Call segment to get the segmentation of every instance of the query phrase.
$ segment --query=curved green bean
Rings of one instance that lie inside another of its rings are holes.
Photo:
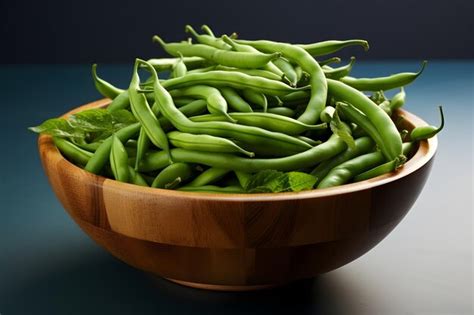
[[[207,107],[210,113],[222,115],[226,117],[229,122],[235,122],[235,120],[231,118],[227,112],[227,103],[225,98],[223,97],[218,89],[213,87],[202,85],[195,85],[187,88],[177,89],[170,91],[170,95],[173,97],[189,96],[197,98],[205,99],[207,103]]]
[[[297,120],[276,114],[255,112],[253,113],[230,113],[229,115],[240,124],[258,127],[268,130],[283,133],[290,135],[297,135],[309,130],[322,130],[327,128],[326,124],[311,125],[305,124]],[[195,116],[190,119],[196,122],[221,121],[225,118],[218,115],[203,115],[201,116]]]
[[[262,77],[252,76],[240,72],[232,71],[209,71],[202,73],[189,73],[183,77],[170,79],[161,83],[163,87],[168,90],[187,87],[200,84],[218,87],[230,87],[241,90],[249,89],[269,95],[284,95],[293,92],[307,89],[306,87],[294,88],[289,86],[284,83],[274,80],[267,79]]]
[[[139,84],[140,80],[138,74],[138,65],[145,61],[137,59],[135,63],[134,69],[129,89],[130,100],[132,112],[137,119],[141,124],[151,142],[156,146],[164,150],[165,152],[169,152],[169,146],[167,137],[154,113],[153,112],[150,107],[145,96],[137,91],[139,88]],[[154,72],[154,68],[150,66],[150,67]]]
[[[216,182],[223,178],[226,175],[232,170],[228,169],[225,169],[215,168],[211,167],[202,173],[185,186],[186,187],[197,187],[211,184]]]
[[[256,105],[262,108],[263,112],[266,112],[268,107],[268,101],[265,95],[266,94],[261,93],[248,89],[242,91],[242,94],[245,99],[251,103]]]
[[[113,99],[123,92],[123,90],[118,88],[114,86],[108,82],[98,77],[97,72],[97,64],[93,64],[92,67],[92,75],[94,82],[96,88],[102,95],[111,99]]]
[[[367,180],[372,178],[392,172],[396,169],[398,165],[397,160],[393,160],[388,162],[371,169],[354,177],[353,181],[356,182]]]
[[[181,163],[177,162],[179,163],[174,163],[168,166],[159,173],[154,180],[151,185],[151,187],[156,188],[172,189],[184,182],[185,182],[191,178],[193,173],[192,167],[186,163]]]
[[[269,108],[267,109],[267,113],[270,113],[278,115],[285,116],[291,118],[295,116],[295,111],[292,109],[287,107],[283,107],[279,106],[281,107],[275,107]]]
[[[423,61],[421,69],[416,73],[408,72],[395,74],[390,76],[375,78],[355,78],[347,76],[340,79],[340,81],[358,90],[363,91],[377,91],[382,90],[384,91],[392,89],[401,87],[407,85],[411,83],[417,78],[421,75],[425,68],[427,62]]]
[[[231,46],[226,43],[221,39],[211,35],[207,34],[198,34],[191,25],[186,25],[185,28],[185,32],[192,34],[196,39],[199,43],[223,50],[231,50],[232,48]]]
[[[232,141],[228,139],[209,135],[201,134],[196,135],[196,134],[185,133],[177,131],[172,131],[167,134],[170,142],[176,147],[192,150],[210,152],[235,153],[241,153],[250,157],[256,155],[252,152],[247,151],[243,149]]]
[[[344,151],[340,153],[332,158],[322,162],[311,172],[311,175],[315,176],[317,180],[316,184],[320,182],[332,169],[341,164],[353,158],[367,153],[373,150],[374,146],[374,143],[372,139],[368,137],[362,137],[355,140],[355,146],[351,148],[349,147]]]
[[[76,164],[81,165],[86,165],[93,154],[92,153],[82,149],[69,141],[65,139],[57,137],[53,137],[53,141],[56,146],[63,155],[69,160]]]
[[[231,108],[239,112],[253,112],[252,108],[251,107],[233,88],[227,87],[222,87],[221,86],[220,91],[223,97],[224,97]]]
[[[241,40],[237,42],[248,44],[262,51],[278,51],[282,53],[284,57],[297,64],[310,75],[311,97],[305,110],[298,120],[308,124],[315,124],[319,119],[321,111],[325,108],[326,102],[328,87],[325,75],[321,67],[312,56],[300,47],[289,44],[262,40],[256,41],[243,41]]]
[[[337,99],[347,101],[367,116],[368,120],[375,126],[381,139],[388,160],[393,160],[402,154],[402,141],[395,125],[388,115],[377,105],[361,92],[338,81],[327,79],[328,85],[329,93]]]
[[[420,126],[415,128],[411,131],[410,136],[411,141],[417,141],[426,139],[430,138],[434,136],[441,131],[444,127],[444,115],[442,107],[443,106],[439,106],[440,115],[441,119],[441,123],[439,127],[431,126]]]
[[[338,40],[331,40],[320,42],[309,44],[299,44],[298,46],[306,50],[310,55],[315,56],[319,56],[324,55],[331,54],[349,46],[362,46],[366,52],[369,48],[369,44],[366,40],[356,39],[352,39],[350,40],[346,40],[342,41]]]
[[[390,154],[387,150],[385,143],[374,125],[368,120],[366,116],[353,106],[349,104],[341,103],[343,102],[338,102],[336,107],[338,111],[342,112],[345,117],[353,123],[364,130],[375,142],[382,152],[387,159],[390,160]]]
[[[123,182],[128,182],[130,176],[129,174],[128,157],[127,153],[122,143],[116,135],[113,135],[112,145],[110,152],[110,163],[112,172],[116,180]]]
[[[228,66],[240,68],[259,68],[267,64],[271,61],[282,56],[278,52],[270,54],[243,52],[237,52],[218,49],[207,45],[200,44],[178,43],[165,43],[158,35],[153,36],[153,41],[159,43],[165,51],[171,55],[176,56],[180,53],[184,56],[195,56],[204,58],[216,63]]]
[[[335,68],[334,68],[327,66],[323,66],[322,68],[326,77],[333,79],[339,79],[348,75],[351,71],[355,62],[355,57],[350,57],[350,62],[346,65],[341,67]]]
[[[98,174],[103,168],[108,161],[113,140],[113,136],[110,136],[99,146],[87,163],[84,168],[85,170],[95,174]],[[135,123],[117,131],[115,134],[119,139],[122,143],[126,141],[138,133],[141,127],[140,123]]]

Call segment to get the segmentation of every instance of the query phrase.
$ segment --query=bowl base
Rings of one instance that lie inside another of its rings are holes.
[[[173,279],[169,278],[164,278],[167,280],[180,285],[194,288],[199,289],[217,291],[230,291],[234,292],[245,291],[251,291],[267,289],[278,287],[279,285],[275,284],[261,285],[220,285],[200,283],[191,282]]]

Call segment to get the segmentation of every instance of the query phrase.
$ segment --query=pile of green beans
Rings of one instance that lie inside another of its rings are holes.
[[[246,40],[238,38],[236,34],[217,36],[206,24],[199,30],[187,25],[184,30],[193,38],[170,44],[155,34],[153,41],[172,57],[135,60],[129,87],[119,88],[98,76],[97,65],[92,65],[92,76],[97,91],[111,100],[107,112],[129,111],[136,120],[103,139],[80,141],[54,134],[54,143],[67,159],[88,171],[127,183],[164,189],[175,189],[188,192],[245,193],[250,179],[261,171],[303,172],[315,177],[314,189],[326,188],[370,179],[396,170],[404,164],[416,146],[417,141],[422,141],[437,134],[444,127],[444,116],[441,109],[442,123],[440,127],[420,127],[410,131],[398,130],[396,111],[404,105],[406,96],[405,87],[419,77],[425,67],[426,61],[418,72],[405,72],[377,78],[356,78],[349,75],[356,64],[355,56],[339,68],[332,65],[342,61],[338,56],[330,56],[345,48],[369,50],[368,42],[360,39],[334,40],[305,44],[295,44],[265,40]],[[400,89],[391,99],[385,97],[384,91]]]

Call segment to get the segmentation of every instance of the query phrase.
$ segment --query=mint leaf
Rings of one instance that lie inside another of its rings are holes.
[[[70,122],[65,119],[61,118],[52,118],[54,119],[49,119],[45,121],[39,126],[27,128],[31,131],[37,133],[41,133],[59,137],[64,138],[68,138],[72,139],[79,138],[85,138],[85,132],[75,129],[70,123]]]
[[[281,183],[285,181],[285,173],[279,171],[273,170],[264,170],[255,174],[249,179],[245,188],[246,192],[254,193],[275,192],[282,191],[284,185],[285,184]]]
[[[314,176],[306,173],[300,172],[289,172],[288,174],[287,172],[288,178],[289,187],[292,191],[296,192],[304,190],[308,190],[312,189],[316,182],[317,178]]]
[[[248,181],[245,190],[250,193],[286,192],[291,191],[296,192],[312,188],[316,182],[316,178],[314,176],[300,172],[290,172],[286,173],[274,170],[263,170],[253,175]]]
[[[337,109],[334,114],[330,123],[330,127],[333,133],[340,137],[351,149],[355,149],[355,142],[350,132],[350,128],[344,123],[342,122],[340,118]]]
[[[111,115],[104,109],[92,109],[88,110],[82,111],[70,116],[68,120],[74,128],[81,129],[87,132],[100,132],[105,130],[109,130],[113,128],[112,119]]]

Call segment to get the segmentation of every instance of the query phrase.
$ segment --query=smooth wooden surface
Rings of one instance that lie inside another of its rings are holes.
[[[418,196],[428,176],[437,144],[436,138],[421,143],[417,151],[400,171],[370,180],[333,188],[295,193],[239,195],[227,195],[190,193],[147,188],[121,183],[89,173],[75,166],[63,158],[48,136],[40,136],[39,149],[43,165],[54,191],[70,215],[88,235],[118,258],[133,266],[160,276],[182,282],[191,282],[198,285],[213,285],[220,289],[247,286],[265,286],[282,284],[296,279],[312,277],[339,267],[361,256],[384,238],[406,214]],[[402,110],[407,127],[425,124],[419,118]],[[108,100],[100,100],[75,110],[107,105]]]

